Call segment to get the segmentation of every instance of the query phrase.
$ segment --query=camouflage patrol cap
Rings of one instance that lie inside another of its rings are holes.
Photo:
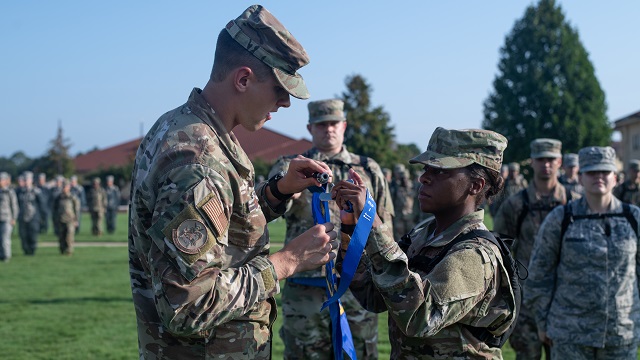
[[[581,173],[593,171],[610,171],[617,172],[617,168],[615,163],[616,159],[615,150],[611,147],[598,147],[592,146],[580,149],[579,154],[579,164]]]
[[[562,158],[561,151],[562,144],[559,140],[546,138],[541,138],[533,140],[530,144],[531,152],[531,158]]]
[[[637,171],[640,171],[640,160],[632,159],[634,160],[630,160],[628,165],[629,169]]]
[[[301,75],[297,73],[298,69],[309,63],[309,58],[305,50],[287,29],[268,11],[262,5],[252,5],[245,10],[242,15],[228,23],[225,28],[233,39],[257,58],[273,69],[273,73],[280,84],[293,96],[300,99],[306,99],[310,97],[307,88]]]
[[[344,105],[343,101],[338,99],[330,99],[328,100],[323,100],[310,102],[308,103],[309,119],[309,124],[331,121],[347,121],[343,111]]]
[[[512,170],[516,171],[520,170],[520,164],[516,162],[512,162],[508,164],[509,171],[510,170]]]
[[[568,153],[563,156],[563,166],[571,167],[580,165],[579,164],[579,155],[574,153]]]
[[[410,164],[419,163],[437,168],[450,169],[462,168],[475,163],[492,170],[499,172],[502,166],[503,152],[507,145],[507,139],[500,134],[492,131],[476,129],[450,130],[439,127],[433,132],[426,151],[410,160]]]

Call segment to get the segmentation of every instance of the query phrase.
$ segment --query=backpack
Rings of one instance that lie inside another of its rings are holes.
[[[465,234],[460,235],[447,244],[435,257],[431,258],[421,255],[412,257],[409,261],[409,268],[420,270],[426,273],[431,272],[436,265],[444,258],[453,246],[461,242],[480,237],[489,241],[498,247],[502,258],[502,264],[507,271],[507,275],[510,289],[515,297],[507,300],[509,307],[512,311],[511,315],[498,324],[493,328],[487,328],[475,327],[468,325],[464,325],[476,338],[492,347],[500,348],[505,344],[515,327],[520,310],[522,301],[522,289],[521,282],[527,278],[521,278],[519,274],[518,266],[525,267],[512,257],[510,250],[510,246],[513,239],[505,237],[487,230],[473,230]],[[402,250],[406,253],[408,247],[411,243],[411,235],[417,232],[412,230],[409,234],[403,236],[399,244]],[[493,335],[490,331],[497,329],[510,320],[513,320],[508,328],[502,335],[498,336]],[[502,284],[503,289],[508,285]]]
[[[586,219],[603,219],[609,217],[625,217],[633,229],[636,236],[638,239],[638,222],[631,212],[630,205],[627,203],[622,203],[622,213],[613,213],[595,214],[573,215],[570,203],[564,206],[564,214],[562,222],[561,227],[560,239],[562,240],[569,225],[573,223],[575,220]],[[611,228],[607,227],[605,230],[610,232]],[[606,235],[611,235],[608,232]]]
[[[530,206],[527,189],[526,188],[520,191],[521,198],[522,196],[523,207],[517,219],[516,226],[516,231],[514,235],[517,238],[520,234],[521,226],[529,211],[537,210],[550,212],[550,211],[561,203],[555,203],[547,205],[538,205]],[[572,192],[565,188],[566,192],[566,200],[568,204],[572,199]]]

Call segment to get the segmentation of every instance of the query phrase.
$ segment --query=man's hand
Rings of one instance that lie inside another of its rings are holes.
[[[311,186],[318,186],[322,185],[313,174],[316,173],[327,173],[332,177],[331,169],[325,163],[311,159],[298,155],[297,157],[291,160],[288,170],[282,179],[278,181],[278,190],[284,194],[290,194],[297,193]]]
[[[333,251],[339,244],[337,240],[337,233],[331,223],[317,224],[288,243],[279,251],[268,257],[274,266],[279,281],[296,273],[309,270],[315,269],[335,258],[336,254]]]

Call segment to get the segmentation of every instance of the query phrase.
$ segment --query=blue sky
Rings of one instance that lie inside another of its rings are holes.
[[[217,34],[228,21],[238,16],[252,1],[22,1],[0,2],[0,46],[2,57],[0,72],[0,115],[1,127],[0,156],[9,156],[20,149],[33,158],[43,155],[61,122],[73,154],[132,140],[148,129],[161,114],[184,103],[192,87],[204,87],[210,71]],[[311,63],[299,71],[305,79],[313,100],[332,98],[344,91],[345,76],[358,73],[365,77],[373,87],[373,105],[382,106],[390,114],[398,143],[414,143],[424,150],[435,127],[476,128],[481,126],[483,101],[487,98],[496,74],[500,48],[517,19],[521,18],[531,1],[501,0],[484,2],[472,1],[321,1],[263,1],[263,3],[300,41],[311,57]],[[577,29],[606,95],[609,119],[613,121],[640,110],[640,51],[637,21],[640,11],[640,1],[559,0],[570,24]],[[292,99],[292,108],[280,110],[266,126],[295,138],[310,138],[306,130],[307,101]]]

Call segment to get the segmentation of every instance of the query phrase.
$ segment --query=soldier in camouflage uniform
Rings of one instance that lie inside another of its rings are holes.
[[[320,185],[312,173],[332,173],[323,163],[301,157],[292,160],[287,173],[254,186],[254,168],[232,131],[238,124],[251,132],[260,129],[278,109],[290,106],[290,95],[304,99],[309,97],[304,81],[296,71],[310,61],[304,49],[276,18],[260,5],[253,5],[219,33],[211,76],[202,90],[194,88],[186,103],[160,117],[140,144],[134,165],[129,216],[129,250],[131,285],[137,318],[140,359],[271,359],[271,331],[277,314],[274,296],[280,292],[279,282],[298,272],[313,269],[336,257],[332,251],[339,245],[336,232],[330,223],[316,225],[271,255],[267,223],[285,213],[284,201],[303,189]]]
[[[411,264],[420,258],[432,259],[449,243],[459,236],[478,230],[486,230],[483,220],[484,212],[480,207],[484,202],[497,194],[504,184],[499,172],[507,140],[500,134],[485,130],[448,130],[437,128],[431,138],[427,151],[409,161],[425,165],[418,199],[423,211],[434,214],[435,220],[422,227],[413,229],[409,247],[403,250],[393,238],[392,230],[376,218],[363,255],[350,289],[366,309],[377,312],[388,311],[391,359],[502,359],[501,349],[479,339],[485,335],[499,336],[507,331],[514,317],[509,305],[514,300],[500,250],[491,241],[475,235],[454,245],[431,271],[423,271]],[[364,203],[364,191],[356,173],[355,184],[344,182],[337,183],[333,191],[338,203],[352,202],[357,220]],[[340,262],[347,244],[343,241]],[[342,212],[342,221],[350,221]],[[352,195],[354,188],[360,191]]]
[[[53,198],[49,187],[46,182],[46,174],[41,172],[38,176],[38,181],[37,186],[40,190],[45,205],[43,208],[43,215],[40,220],[40,233],[45,235],[48,231],[50,212],[52,205]]]
[[[393,219],[394,233],[394,238],[398,239],[409,232],[414,224],[414,215],[413,217],[415,193],[414,185],[409,172],[403,164],[395,164],[393,174],[393,179],[390,185],[391,197],[393,201],[395,215]]]
[[[638,343],[640,336],[640,308],[639,287],[640,245],[638,238],[640,211],[638,207],[621,203],[612,193],[616,180],[615,150],[610,147],[588,147],[579,150],[580,181],[584,188],[584,197],[554,209],[544,220],[536,237],[526,283],[525,300],[534,312],[540,338],[551,346],[551,359],[596,359],[607,360],[636,359]]]
[[[489,207],[490,214],[494,219],[497,213],[497,212],[503,201],[510,197],[512,195],[517,193],[523,189],[527,188],[528,182],[520,172],[520,166],[517,162],[513,162],[508,164],[508,174],[505,181],[505,186],[503,192],[495,200]]]
[[[53,209],[53,199],[60,195],[65,178],[61,175],[57,175],[55,178],[55,183],[50,189],[50,202],[46,205],[48,205],[47,213],[52,215]],[[58,228],[56,223],[52,218],[52,222],[54,233],[57,237],[59,233]]]
[[[84,187],[78,183],[78,179],[76,175],[70,176],[71,188],[71,193],[79,199],[81,205],[81,209],[87,206],[87,198],[85,192]],[[81,224],[81,215],[78,218],[78,224],[75,229],[75,233],[78,234],[80,230]]]
[[[36,250],[40,224],[40,217],[43,216],[45,205],[40,190],[33,185],[33,173],[28,171],[23,174],[24,182],[24,187],[17,192],[19,211],[18,222],[22,248],[25,255],[34,255]]]
[[[330,311],[319,311],[327,297],[326,292],[325,267],[320,267],[311,271],[300,273],[288,279],[282,292],[283,325],[280,331],[285,347],[284,359],[333,359]],[[340,99],[314,101],[308,104],[309,114],[309,123],[307,127],[312,137],[313,147],[301,155],[328,164],[332,171],[334,182],[347,179],[349,169],[353,168],[362,176],[377,204],[380,217],[388,224],[392,222],[393,206],[389,193],[389,187],[378,164],[372,159],[349,152],[343,144],[344,134],[347,124],[343,109],[344,104]],[[341,299],[350,327],[358,359],[377,359],[377,315],[364,310],[348,290]],[[285,244],[292,240],[314,224],[311,205],[312,193],[306,189],[297,197],[287,202],[287,210],[284,216],[287,226]],[[280,158],[271,169],[270,177],[287,169],[292,156]],[[340,208],[332,201],[330,205],[332,223],[337,226],[340,218]]]
[[[579,161],[578,154],[568,153],[563,156],[563,163],[562,167],[564,172],[559,178],[559,182],[564,185],[565,189],[578,193],[583,194],[583,188],[579,181]]]
[[[114,178],[111,174],[106,177],[106,186],[105,190],[107,198],[106,211],[106,228],[108,233],[111,234],[115,232],[116,227],[118,207],[120,203],[120,191],[119,187],[114,184]]]
[[[12,231],[18,217],[19,210],[17,197],[14,191],[10,186],[11,181],[9,174],[5,172],[1,172],[0,175],[0,261],[8,262],[11,257],[11,239]]]
[[[614,188],[613,195],[624,202],[640,206],[640,160],[631,160],[628,164],[628,169],[626,179],[623,183]]]
[[[53,208],[53,221],[57,222],[59,231],[59,236],[58,234],[60,252],[64,255],[72,255],[74,246],[75,229],[78,223],[78,219],[80,215],[80,201],[71,191],[71,182],[65,179],[63,183],[62,192],[54,199]]]
[[[513,256],[524,265],[528,266],[536,234],[543,220],[552,209],[559,205],[565,204],[567,200],[579,198],[580,194],[569,192],[558,181],[557,173],[562,163],[561,142],[554,139],[541,138],[532,141],[530,145],[531,151],[531,164],[533,171],[533,180],[527,188],[507,198],[500,207],[494,219],[494,231],[506,235],[515,239],[512,249]],[[517,359],[541,359],[543,346],[538,337],[535,321],[531,312],[526,306],[522,306],[516,327],[509,340],[516,353]]]
[[[92,187],[89,193],[88,209],[90,213],[92,224],[92,234],[96,236],[101,236],[103,233],[102,228],[102,224],[107,205],[107,194],[105,190],[101,185],[101,179],[96,177],[92,182]]]

